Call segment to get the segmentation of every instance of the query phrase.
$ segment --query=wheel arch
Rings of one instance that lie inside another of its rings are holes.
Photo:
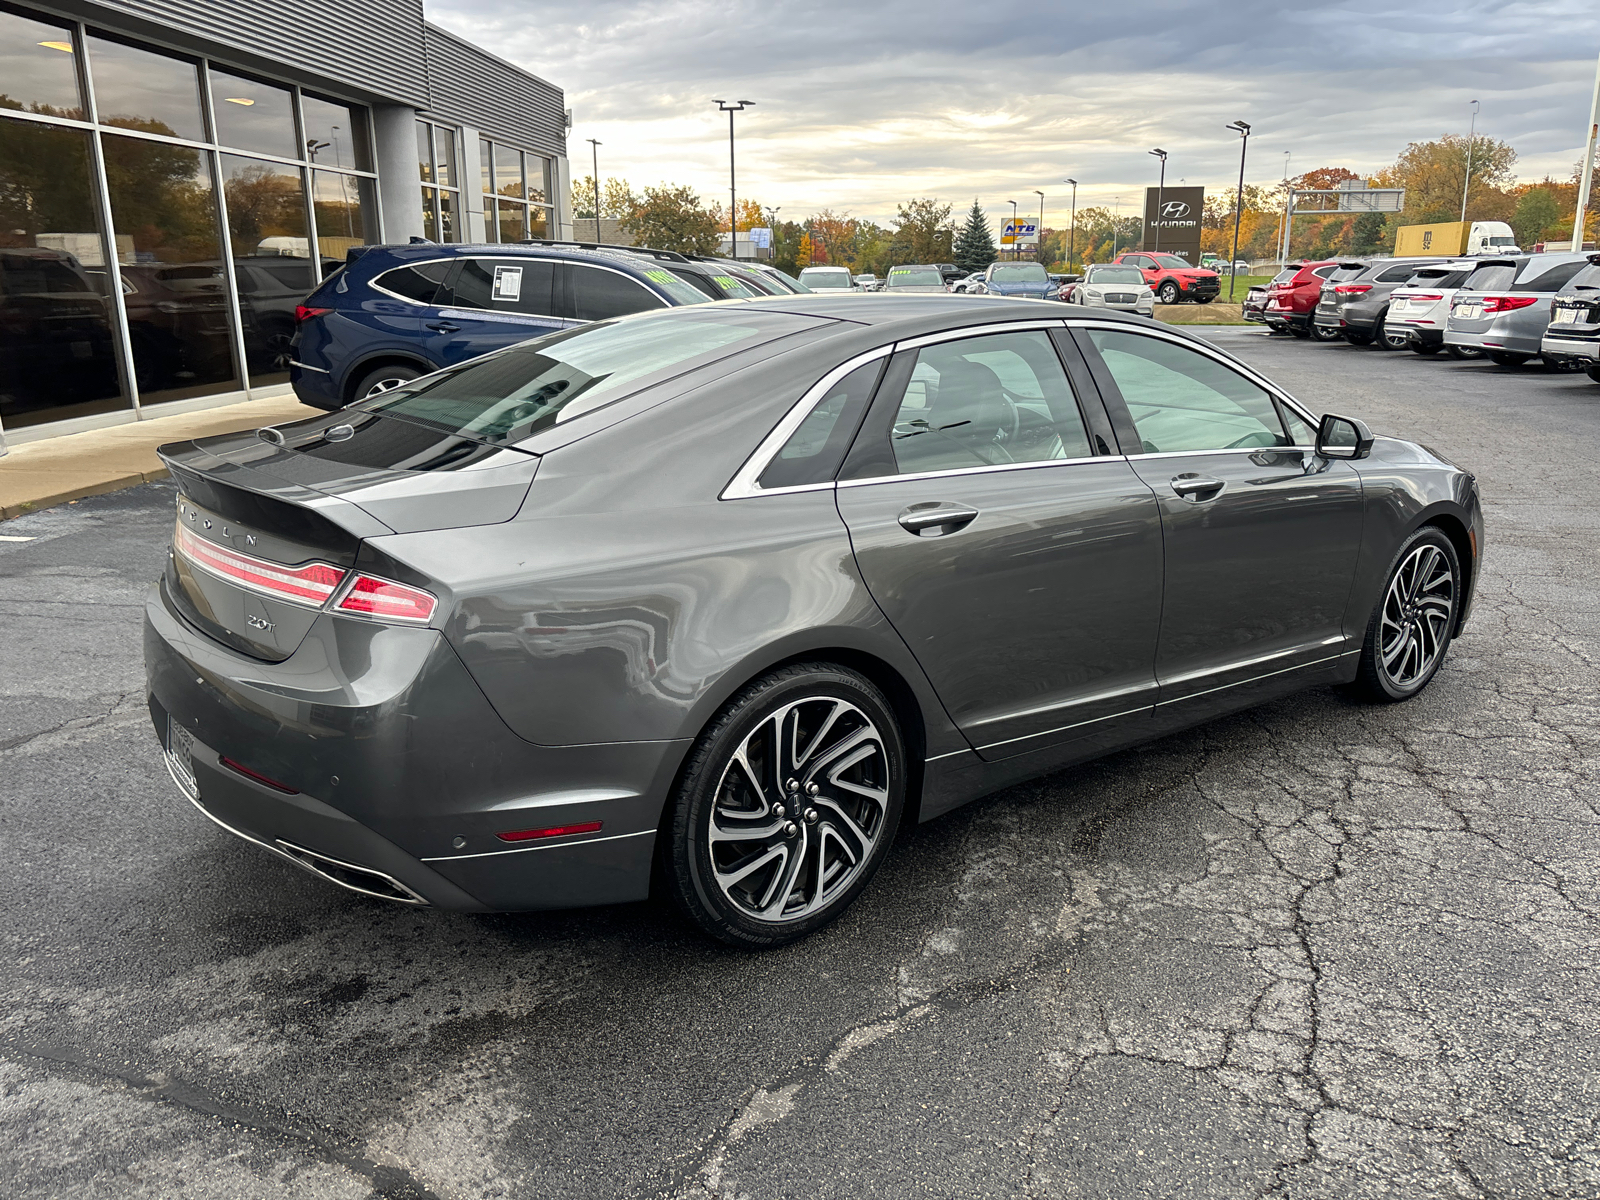
[[[347,404],[355,399],[352,393],[355,383],[373,370],[383,366],[402,365],[416,368],[426,374],[440,369],[419,353],[389,349],[374,352],[353,362],[346,370],[340,382],[340,393]]]
[[[1473,552],[1473,540],[1465,521],[1456,513],[1440,505],[1417,522],[1415,528],[1434,527],[1439,529],[1450,541],[1457,554],[1458,561],[1463,574],[1461,593],[1467,601],[1459,605],[1452,637],[1459,636],[1470,606],[1470,598],[1475,593],[1476,573],[1476,558]]]

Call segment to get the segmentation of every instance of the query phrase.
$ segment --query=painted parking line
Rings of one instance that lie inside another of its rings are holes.
[[[0,535],[0,542],[12,542],[16,543],[29,542],[37,538],[29,536]]]

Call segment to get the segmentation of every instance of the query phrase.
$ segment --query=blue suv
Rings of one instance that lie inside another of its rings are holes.
[[[761,294],[720,269],[671,252],[555,243],[460,245],[418,244],[353,248],[344,264],[296,309],[296,329],[291,345],[290,381],[302,403],[330,410],[473,357],[561,329],[654,308],[757,296]]]

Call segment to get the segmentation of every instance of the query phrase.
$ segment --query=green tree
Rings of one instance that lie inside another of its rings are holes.
[[[983,270],[996,261],[998,256],[988,225],[988,219],[975,198],[964,224],[953,244],[951,261],[963,271],[972,272]]]
[[[933,263],[950,261],[953,250],[954,231],[950,224],[952,208],[932,198],[921,198],[899,205],[897,209],[897,226],[893,238],[894,252],[898,255],[903,247],[906,256],[900,262]]]
[[[1392,237],[1388,232],[1384,214],[1376,212],[1367,212],[1357,216],[1352,224],[1351,233],[1351,249],[1353,253],[1365,255],[1385,252],[1392,248]]]
[[[1556,199],[1549,189],[1540,187],[1529,190],[1520,198],[1510,223],[1520,246],[1529,247],[1542,240],[1547,229],[1558,223],[1562,214]],[[1569,207],[1567,215],[1567,228],[1562,231],[1562,236],[1570,238],[1572,211]]]
[[[716,250],[722,227],[715,212],[705,207],[696,193],[688,186],[663,185],[658,187],[647,187],[642,198],[622,220],[621,228],[637,237],[640,245],[683,253],[711,254]]]
[[[602,181],[600,202],[601,208],[600,216],[605,219],[622,219],[627,217],[638,204],[640,199],[625,179],[610,176]],[[594,220],[594,180],[592,175],[586,175],[573,183],[570,195],[571,212],[574,218]]]

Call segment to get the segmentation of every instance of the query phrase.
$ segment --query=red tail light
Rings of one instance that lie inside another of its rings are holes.
[[[331,564],[313,563],[298,567],[288,567],[243,554],[203,539],[179,523],[174,534],[174,548],[198,568],[249,589],[292,603],[318,608],[331,597],[345,577],[345,572]]]
[[[1485,314],[1508,312],[1531,306],[1537,302],[1537,297],[1529,296],[1490,296],[1483,299],[1483,310]]]
[[[1443,293],[1406,293],[1396,298],[1419,301],[1439,301],[1444,299]]]
[[[426,591],[365,574],[359,574],[335,606],[337,610],[381,619],[425,623],[430,619],[437,604],[436,598]]]
[[[1337,294],[1345,295],[1360,294],[1371,290],[1372,284],[1340,284],[1334,286],[1333,290]]]
[[[294,319],[297,325],[309,319],[325,315],[333,310],[329,308],[319,307],[312,307],[304,305],[296,305]]]
[[[600,831],[603,823],[598,820],[579,824],[497,833],[496,837],[500,840],[508,842],[517,842],[596,832]]]

